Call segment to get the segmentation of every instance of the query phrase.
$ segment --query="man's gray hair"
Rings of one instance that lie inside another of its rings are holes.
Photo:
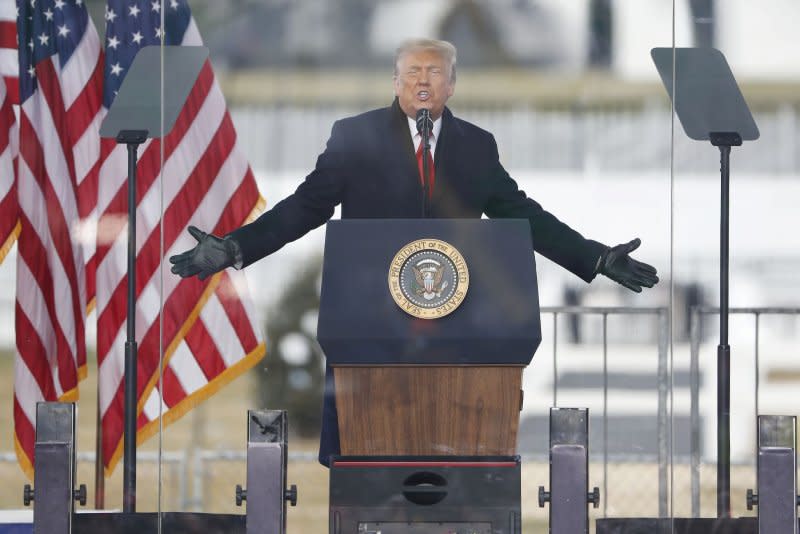
[[[408,53],[422,50],[435,52],[448,64],[450,75],[450,84],[455,83],[456,79],[456,72],[457,54],[456,47],[451,43],[447,41],[422,38],[415,38],[403,41],[396,50],[394,60],[394,75],[398,77],[398,63],[402,56]]]

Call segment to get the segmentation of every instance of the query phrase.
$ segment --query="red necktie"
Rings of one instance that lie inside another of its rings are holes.
[[[429,181],[428,196],[431,199],[435,181],[435,172],[431,153],[428,150],[427,159],[428,177]],[[423,158],[423,142],[420,143],[416,153],[416,157],[418,165],[418,169],[420,174],[420,181],[424,189]]]

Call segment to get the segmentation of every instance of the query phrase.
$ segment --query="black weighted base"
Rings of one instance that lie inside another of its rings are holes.
[[[155,534],[157,530],[158,513],[91,513],[91,514],[74,514],[72,533],[77,534]],[[162,531],[171,534],[245,534],[245,515],[164,512],[162,516]]]
[[[758,533],[757,517],[745,517],[743,518],[679,518],[669,519],[647,518],[629,518],[597,519],[596,524],[596,534],[603,534],[753,534]]]
[[[487,534],[521,534],[521,482],[519,457],[452,457],[333,457],[330,473],[330,534],[371,533],[394,534],[438,534],[444,532]]]

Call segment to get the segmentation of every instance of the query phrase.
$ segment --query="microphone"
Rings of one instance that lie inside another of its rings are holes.
[[[424,108],[419,110],[416,115],[416,124],[417,130],[421,137],[425,148],[429,148],[429,140],[433,127],[433,121],[430,115],[430,110]]]
[[[421,137],[421,148],[423,149],[422,182],[423,187],[422,204],[422,218],[427,218],[429,213],[429,200],[430,188],[429,169],[427,163],[430,151],[430,137],[433,127],[433,121],[430,115],[430,110],[424,108],[417,111],[416,118],[416,122],[417,130]]]

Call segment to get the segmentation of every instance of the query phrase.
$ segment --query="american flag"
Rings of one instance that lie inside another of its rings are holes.
[[[0,264],[4,260],[13,245],[20,231],[17,202],[16,182],[17,132],[14,111],[12,107],[11,96],[7,92],[6,82],[0,79]]]
[[[19,70],[20,117],[19,122],[19,156],[17,189],[21,230],[18,243],[17,286],[15,319],[16,345],[14,414],[15,418],[15,444],[22,468],[30,475],[32,471],[36,401],[77,399],[79,378],[86,375],[84,316],[86,310],[85,255],[81,242],[79,228],[91,211],[97,186],[82,171],[84,164],[83,142],[101,105],[96,73],[100,55],[99,41],[81,0],[18,0]]]
[[[7,89],[7,93],[10,97],[12,104],[19,104],[18,71],[17,44],[16,9],[15,0],[0,0],[0,75],[5,81]]]
[[[102,452],[108,474],[121,456],[123,424],[123,369],[126,326],[127,160],[125,148],[99,136],[99,127],[137,51],[143,46],[160,44],[161,1],[110,1],[106,8],[106,55],[82,0],[18,0],[21,80],[22,98],[19,191],[21,210],[16,326],[18,351],[14,405],[17,452],[24,471],[32,473],[35,401],[76,398],[78,378],[85,374],[83,312],[94,295],[97,314],[98,387],[102,421]],[[137,172],[137,326],[139,403],[138,442],[157,432],[160,409],[167,424],[257,363],[266,351],[242,273],[221,273],[206,281],[176,279],[162,259],[193,245],[185,229],[190,223],[221,235],[245,223],[261,206],[254,177],[236,142],[236,135],[210,64],[206,63],[171,134],[163,140],[165,181],[162,188],[159,139],[142,144]],[[164,2],[167,44],[202,44],[185,0]],[[159,403],[158,368],[160,345],[164,353],[163,404]],[[161,220],[164,224],[164,251],[160,249]],[[163,337],[159,336],[159,318],[163,318]]]
[[[18,66],[16,40],[16,18],[14,0],[0,0],[0,78],[0,139],[0,264],[4,260],[19,233],[20,228],[17,211],[16,181],[17,131],[13,105],[18,103]]]
[[[221,236],[246,222],[261,205],[253,174],[237,143],[236,133],[210,64],[206,62],[171,133],[163,139],[164,165],[160,163],[161,140],[154,139],[140,147],[137,174],[137,292],[136,329],[138,346],[139,442],[158,431],[159,409],[163,409],[164,422],[171,422],[259,361],[266,351],[241,272],[223,272],[202,283],[196,278],[183,280],[171,274],[165,258],[195,245],[185,228],[191,224]],[[126,337],[126,283],[125,260],[127,243],[126,220],[127,201],[125,149],[102,144],[99,169],[100,179],[97,209],[99,215],[96,253],[97,287],[99,391],[103,428],[103,453],[108,473],[112,470],[122,454],[124,342]],[[163,34],[167,45],[201,45],[201,39],[186,0],[110,0],[106,7],[105,107],[110,106],[138,50],[147,45],[159,45]],[[158,371],[160,342],[164,349],[163,406],[159,401]],[[159,335],[159,304],[163,301],[163,339]],[[160,233],[163,220],[164,253],[160,252]],[[162,9],[165,31],[161,27]]]

